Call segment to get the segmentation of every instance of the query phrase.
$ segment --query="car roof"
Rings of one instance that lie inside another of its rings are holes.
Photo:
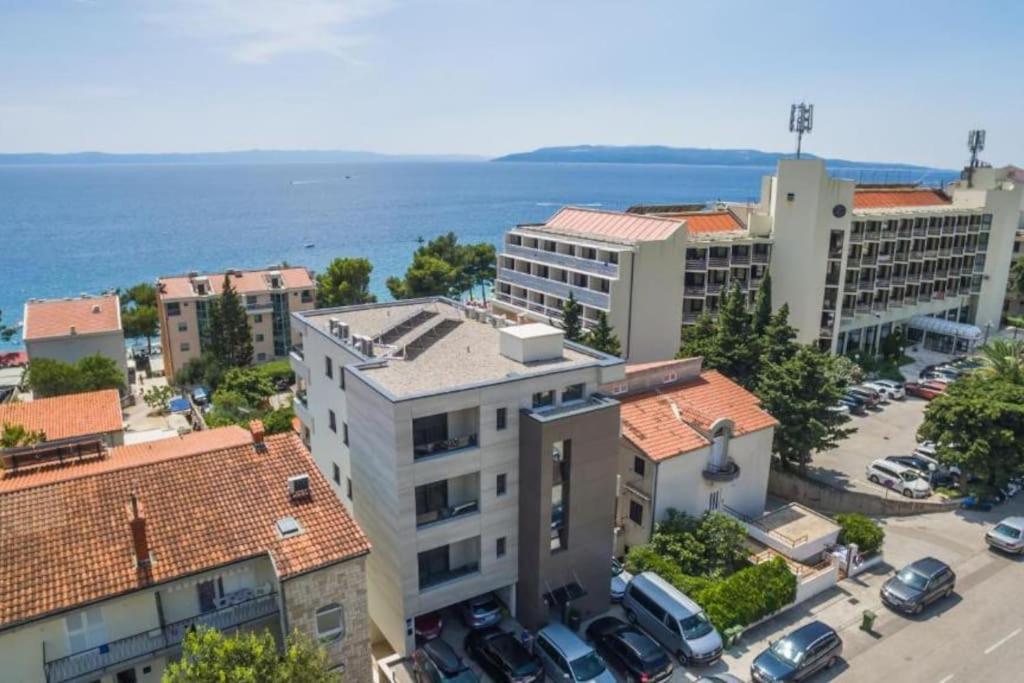
[[[908,565],[908,567],[926,576],[932,576],[948,567],[945,563],[933,557],[929,556],[918,560]]]
[[[1000,520],[999,524],[1006,524],[1013,527],[1020,529],[1024,529],[1024,517],[1020,516],[1011,516]]]
[[[881,465],[887,466],[892,469],[898,474],[905,472],[917,473],[913,472],[913,468],[908,467],[897,462],[890,461],[883,458],[881,459],[877,459],[872,462],[871,466],[874,467]]]
[[[786,636],[795,646],[802,649],[808,647],[824,636],[835,632],[833,628],[823,622],[819,621],[814,621],[797,629]]]
[[[701,612],[702,610],[698,604],[654,572],[647,571],[635,576],[631,582],[646,593],[654,597],[666,598],[670,604],[661,604],[660,606],[677,619],[682,619]]]
[[[628,626],[616,632],[616,636],[639,656],[644,658],[656,652],[661,648],[652,639],[635,626]]]
[[[446,673],[455,672],[463,668],[463,663],[449,643],[440,638],[434,638],[423,644],[422,648],[435,664]]]
[[[572,661],[593,651],[581,638],[564,625],[559,623],[555,623],[544,627],[538,633],[538,637],[542,637],[558,650],[567,660]]]

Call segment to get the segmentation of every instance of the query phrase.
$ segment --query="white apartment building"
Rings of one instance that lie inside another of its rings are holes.
[[[24,309],[24,322],[22,336],[29,359],[47,358],[71,364],[92,355],[101,355],[114,361],[128,380],[127,357],[121,318],[119,296],[112,294],[47,300],[34,299],[27,302]]]
[[[562,331],[543,324],[508,326],[505,320],[440,297],[293,313],[293,326],[303,342],[290,353],[298,384],[295,407],[303,436],[320,468],[374,544],[368,563],[369,611],[376,638],[383,638],[401,655],[414,649],[414,618],[492,591],[522,623],[533,628],[565,614],[568,603],[585,616],[607,608],[619,421],[619,403],[596,392],[599,386],[623,378],[623,361],[564,341]]]

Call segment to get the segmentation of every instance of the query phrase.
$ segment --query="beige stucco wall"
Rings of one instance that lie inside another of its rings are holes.
[[[127,360],[123,332],[119,330],[114,332],[91,334],[84,334],[47,339],[25,341],[26,350],[30,360],[37,358],[48,358],[72,364],[82,358],[98,354],[115,361],[127,380]]]

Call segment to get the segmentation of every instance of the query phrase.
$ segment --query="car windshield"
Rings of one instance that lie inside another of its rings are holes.
[[[901,473],[901,477],[904,481],[908,482],[912,482],[919,479],[918,475],[913,472],[906,471]]]
[[[571,662],[570,665],[575,681],[585,681],[593,679],[605,672],[605,667],[602,661],[593,651]]]
[[[804,652],[798,648],[792,640],[787,637],[775,642],[771,647],[771,651],[776,657],[785,662],[795,666],[799,664],[803,657]]]
[[[1003,523],[1001,523],[995,527],[995,531],[1001,535],[1015,539],[1020,539],[1022,532],[1020,529],[1013,527]]]
[[[927,583],[927,578],[909,568],[904,568],[897,576],[898,580],[902,583],[916,590],[923,590]]]
[[[500,608],[494,599],[488,599],[472,605],[472,610],[474,614],[484,614],[496,611]]]
[[[689,640],[699,639],[712,631],[713,627],[705,614],[702,612],[683,619],[680,623],[684,639]]]

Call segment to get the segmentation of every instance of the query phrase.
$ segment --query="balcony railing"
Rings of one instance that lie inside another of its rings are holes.
[[[769,263],[769,253],[762,253],[754,252],[751,258],[751,262],[757,264],[765,264]]]
[[[47,683],[59,683],[86,677],[100,678],[100,672],[121,663],[148,656],[155,656],[161,652],[178,646],[192,627],[200,625],[205,625],[221,630],[236,628],[275,615],[278,610],[277,595],[271,593],[223,608],[110,642],[102,646],[44,663]]]
[[[707,464],[702,473],[703,477],[709,481],[722,482],[731,481],[738,477],[740,473],[740,468],[736,463],[731,460],[727,460],[725,464],[721,466],[717,466],[711,463]]]
[[[941,226],[929,226],[927,234],[930,235],[941,235],[942,231]]]
[[[850,237],[849,241],[852,243],[859,243],[863,241],[864,237],[863,233],[857,232],[859,233],[851,232],[849,237]]]
[[[838,248],[834,248],[829,250],[828,257],[830,259],[842,259],[843,251],[841,247]]]
[[[857,291],[857,282],[846,282],[844,285],[844,292],[853,293]]]
[[[889,307],[902,307],[904,301],[902,297],[900,298],[893,298],[889,300]]]
[[[419,586],[421,592],[428,589],[457,580],[466,576],[478,573],[480,569],[478,562],[471,562],[461,566],[450,569],[447,571],[434,573],[420,577]]]
[[[927,235],[927,228],[924,226],[917,226],[913,228],[912,235],[915,237],[919,237]]]
[[[305,390],[295,391],[294,398],[294,402],[304,408],[308,410],[307,393]]]
[[[478,440],[478,435],[474,433],[466,435],[452,438],[414,444],[414,459],[433,456],[470,448],[477,446]]]
[[[715,294],[719,293],[725,288],[725,283],[709,282],[706,290],[708,294]]]
[[[751,258],[750,254],[742,254],[732,253],[732,263],[738,265],[745,265],[751,263]]]
[[[856,311],[859,313],[867,313],[871,312],[871,304],[867,303],[857,303],[856,306]]]
[[[479,511],[479,500],[471,500],[434,510],[432,510],[417,515],[416,524],[417,528],[422,528],[461,517],[473,514]]]
[[[708,263],[709,267],[714,268],[725,268],[729,267],[729,257],[708,257]]]
[[[529,260],[535,262],[614,278],[618,277],[619,268],[617,264],[582,258],[545,250],[507,244],[504,248],[504,254]]]
[[[569,298],[570,292],[574,294],[576,300],[582,304],[607,311],[610,304],[609,294],[595,291],[586,287],[574,286],[559,281],[509,270],[502,268],[498,274],[498,281],[508,283],[556,297],[564,300]]]
[[[698,319],[703,313],[703,312],[684,311],[682,317],[683,323],[690,324],[695,323]]]
[[[895,255],[895,262],[904,262],[908,261],[909,256],[908,252],[904,251],[905,252],[897,252]]]
[[[707,290],[704,283],[697,285],[685,285],[684,290],[684,295],[697,296],[704,296]]]
[[[686,269],[693,270],[705,270],[707,267],[707,259],[685,259],[685,265]]]
[[[294,345],[290,347],[290,354],[300,361],[304,361],[304,350],[302,345]]]

